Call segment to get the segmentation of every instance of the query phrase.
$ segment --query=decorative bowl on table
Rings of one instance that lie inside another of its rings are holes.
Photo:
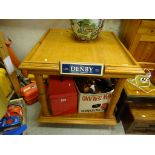
[[[78,40],[84,41],[88,41],[96,39],[98,35],[102,29],[104,20],[102,19],[72,19],[71,22],[71,26],[75,35]]]

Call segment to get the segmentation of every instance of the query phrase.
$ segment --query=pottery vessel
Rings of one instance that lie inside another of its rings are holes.
[[[88,41],[96,39],[98,35],[102,29],[104,20],[102,19],[72,19],[71,22],[71,26],[77,39],[83,41]]]

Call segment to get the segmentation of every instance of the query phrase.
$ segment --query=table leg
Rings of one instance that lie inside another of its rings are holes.
[[[38,89],[39,93],[39,101],[41,105],[43,115],[45,116],[49,116],[50,114],[48,108],[47,102],[45,89],[43,81],[43,75],[39,74],[35,74],[35,77]]]
[[[112,118],[113,116],[114,111],[117,103],[120,97],[124,84],[126,80],[127,79],[118,79],[118,81],[117,81],[113,95],[111,99],[111,101],[108,107],[105,117],[108,118]]]

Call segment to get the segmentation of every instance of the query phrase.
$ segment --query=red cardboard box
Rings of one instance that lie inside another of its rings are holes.
[[[77,111],[77,101],[78,97],[77,96],[77,91],[74,82],[73,78],[63,77],[65,78],[55,77],[51,76],[49,80],[48,98],[49,100],[49,108],[51,109],[52,115],[56,116],[57,115],[61,115],[65,114],[76,113]]]
[[[21,95],[22,95],[24,99],[27,104],[32,104],[36,102],[37,100],[38,102],[38,91],[37,87],[36,82],[34,82],[26,86],[21,88]]]

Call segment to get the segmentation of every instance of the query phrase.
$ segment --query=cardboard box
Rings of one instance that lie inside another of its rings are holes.
[[[106,110],[110,101],[111,98],[114,90],[109,91],[111,92],[103,93],[94,94],[90,93],[81,93],[77,87],[79,96],[78,111],[79,113],[83,113],[96,112],[102,112]]]

